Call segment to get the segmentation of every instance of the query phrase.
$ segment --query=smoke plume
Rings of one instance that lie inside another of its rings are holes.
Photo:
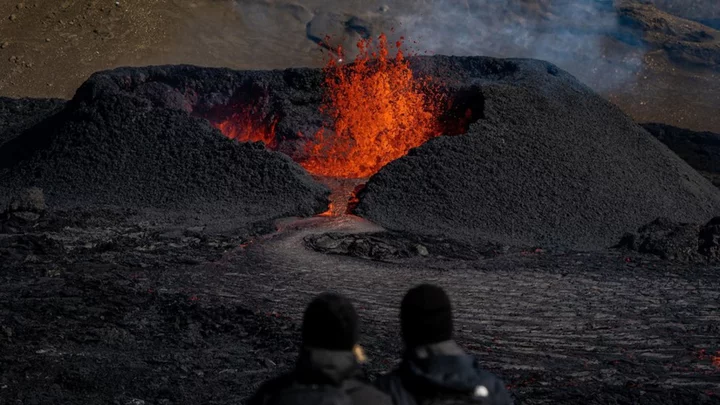
[[[419,53],[461,55],[483,55],[501,57],[521,57],[547,60],[569,71],[597,90],[603,91],[622,86],[633,80],[642,65],[642,49],[619,40],[622,31],[612,0],[435,0],[422,2],[411,10],[402,10],[402,2],[395,2],[395,7],[390,6],[400,24],[399,31],[415,42],[414,46]]]

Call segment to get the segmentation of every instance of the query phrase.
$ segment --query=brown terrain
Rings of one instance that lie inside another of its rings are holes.
[[[719,13],[711,2],[689,1],[675,2],[655,0],[656,6],[637,2],[579,1],[569,7],[549,0],[512,2],[505,5],[481,0],[458,2],[345,1],[341,2],[270,0],[143,1],[127,0],[116,2],[100,0],[43,2],[17,0],[0,3],[0,96],[71,98],[76,88],[93,72],[120,66],[181,63],[248,69],[268,69],[320,65],[323,61],[319,46],[308,37],[330,35],[350,48],[359,33],[347,28],[351,20],[373,34],[392,29],[405,34],[418,52],[524,57],[536,57],[557,63],[612,100],[640,122],[662,122],[690,129],[720,131],[720,42],[720,32],[686,17],[712,25]],[[518,37],[529,37],[531,42],[519,43]]]

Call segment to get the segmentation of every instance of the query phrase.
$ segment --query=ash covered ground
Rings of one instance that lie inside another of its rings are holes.
[[[358,196],[361,207],[407,209],[395,188],[410,182],[396,169],[445,141],[453,156],[438,155],[433,167],[467,176],[467,192],[486,192],[486,199],[510,199],[508,220],[521,217],[528,208],[547,215],[549,207],[567,206],[587,189],[573,186],[547,201],[510,192],[517,184],[477,172],[478,152],[489,162],[513,158],[509,150],[481,140],[526,117],[536,131],[554,136],[526,138],[524,175],[528,180],[560,177],[533,152],[575,137],[602,160],[609,155],[624,169],[609,185],[599,176],[575,180],[603,186],[610,201],[595,206],[622,214],[613,227],[581,241],[593,249],[576,250],[577,232],[537,216],[534,223],[510,235],[483,231],[484,241],[459,233],[426,232],[440,227],[402,228],[378,215],[377,225],[355,216],[301,218],[327,209],[327,189],[282,153],[227,139],[205,119],[253,94],[265,114],[281,117],[277,132],[289,149],[297,141],[289,130],[299,122],[319,126],[318,71],[299,69],[269,72],[242,72],[186,66],[126,69],[97,73],[65,104],[52,100],[4,100],[4,119],[12,133],[3,134],[0,155],[8,157],[0,174],[6,200],[16,197],[0,221],[2,368],[0,398],[8,403],[219,403],[242,403],[263,380],[291,368],[298,348],[298,327],[304,303],[319,291],[334,290],[349,295],[358,307],[364,323],[362,342],[371,358],[367,371],[371,377],[389,369],[399,360],[397,306],[406,288],[426,280],[448,288],[456,304],[459,342],[506,380],[518,403],[719,403],[720,393],[717,243],[714,225],[684,227],[671,221],[640,227],[657,215],[675,216],[673,221],[705,223],[717,212],[718,189],[655,138],[566,73],[541,61],[436,57],[415,59],[414,64],[443,77],[449,91],[467,85],[483,100],[484,110],[466,134],[440,138],[381,170]],[[561,175],[607,170],[592,159],[579,159],[561,149],[559,159],[576,168]],[[429,211],[436,222],[468,220],[462,215],[496,215],[489,209],[473,211],[469,204],[465,211]],[[664,197],[664,204],[641,201],[620,205],[628,188],[635,186]],[[580,124],[554,127],[540,118],[546,114],[564,121],[567,108]],[[580,215],[575,221],[590,232],[603,221],[603,215]],[[624,155],[603,149],[614,137],[625,138]],[[592,129],[601,122],[605,125],[592,144],[578,128]],[[243,169],[261,170],[265,182],[243,175]],[[636,177],[650,166],[665,174]],[[455,200],[438,197],[434,204],[453,206]],[[203,194],[204,187],[222,190],[213,197]],[[25,192],[28,186],[43,187],[44,204],[38,190]],[[222,167],[227,177],[207,178]],[[151,156],[163,163],[150,170]],[[175,189],[192,191],[187,193],[158,192]],[[554,237],[538,238],[538,229]]]
[[[298,349],[298,328],[303,307],[319,291],[334,290],[350,296],[361,314],[370,378],[391,368],[400,360],[397,309],[404,290],[427,280],[447,288],[455,304],[459,342],[505,380],[518,403],[647,404],[720,404],[720,237],[716,145],[720,134],[686,130],[668,124],[717,132],[717,13],[700,0],[680,9],[675,2],[580,2],[567,9],[555,1],[492,4],[482,1],[372,4],[348,1],[342,11],[279,1],[197,2],[125,1],[116,6],[98,2],[0,4],[7,17],[0,29],[0,92],[4,95],[66,98],[0,99],[0,211],[0,269],[0,404],[241,404],[261,382],[291,368]],[[425,50],[465,54],[499,54],[547,58],[561,66],[535,60],[468,57],[416,57],[412,69],[440,79],[448,96],[476,113],[464,134],[437,138],[380,170],[355,197],[356,216],[313,217],[329,208],[329,188],[351,190],[357,183],[314,178],[292,160],[303,141],[296,133],[313,134],[322,124],[319,70],[240,71],[182,66],[118,69],[89,74],[118,65],[178,62],[249,68],[285,67],[317,64],[317,32],[338,30],[341,42],[377,33],[400,21],[416,35],[431,30],[437,37],[423,36]],[[279,151],[227,139],[210,123],[249,105],[276,133]],[[452,26],[481,27],[449,49],[445,15],[468,14]],[[417,15],[432,16],[419,25]]]
[[[424,281],[440,284],[453,293],[459,342],[505,379],[519,404],[570,403],[718,404],[719,376],[712,359],[719,347],[717,269],[617,251],[585,253],[486,248],[473,250],[450,240],[430,240],[379,234],[363,243],[389,253],[377,256],[355,248],[332,255],[306,246],[328,246],[326,233],[378,232],[377,228],[356,219],[335,220],[322,218],[282,223],[278,233],[260,238],[140,221],[130,211],[50,212],[32,230],[19,235],[2,235],[0,242],[3,264],[0,314],[2,318],[0,398],[7,403],[159,403],[242,403],[263,380],[291,368],[298,348],[299,321],[304,304],[316,293],[332,288],[353,298],[364,324],[362,342],[370,356],[369,375],[387,371],[399,358],[397,307],[406,287]]]

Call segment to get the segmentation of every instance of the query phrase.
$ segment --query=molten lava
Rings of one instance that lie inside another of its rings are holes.
[[[328,205],[328,209],[324,212],[317,214],[317,216],[322,217],[332,217],[337,215],[336,210],[332,201]]]
[[[300,134],[295,144],[283,150],[312,174],[319,178],[333,190],[329,209],[319,216],[338,216],[353,212],[359,201],[358,194],[366,180],[388,163],[405,155],[412,149],[441,134],[454,135],[466,133],[470,124],[483,116],[483,100],[480,89],[472,89],[449,96],[446,89],[441,91],[442,84],[432,85],[430,79],[414,76],[409,63],[401,50],[402,42],[395,43],[396,53],[391,57],[387,38],[383,33],[375,43],[372,39],[362,40],[357,45],[360,52],[351,65],[341,65],[343,50],[339,49],[323,70],[323,97],[320,111],[325,119],[324,125],[314,136],[304,137]],[[278,150],[280,146],[275,132],[278,116],[269,116],[260,106],[268,106],[267,102],[251,101],[240,106],[228,106],[208,114],[207,118],[227,137],[243,142],[263,142],[270,150]]]
[[[389,58],[387,39],[383,33],[379,38],[376,50],[369,39],[358,42],[359,54],[352,65],[340,66],[335,59],[331,60],[324,70],[324,99],[321,110],[328,119],[326,124],[307,145],[308,158],[300,163],[305,169],[316,175],[345,178],[363,178],[371,176],[386,164],[405,155],[411,149],[440,134],[437,123],[438,101],[428,96],[425,81],[414,78],[408,63],[400,49],[401,43],[396,44],[397,52],[394,58]]]
[[[277,120],[272,121],[269,124],[258,118],[255,109],[248,109],[242,112],[233,113],[230,117],[221,122],[212,124],[217,128],[226,136],[231,139],[235,139],[242,142],[263,142],[269,149],[276,149],[278,145],[275,133],[275,128]]]
[[[475,118],[470,107],[456,112],[440,92],[430,86],[430,80],[414,77],[407,60],[400,49],[402,41],[396,42],[396,56],[391,57],[387,38],[383,33],[374,44],[372,39],[361,40],[358,44],[359,53],[352,64],[340,65],[342,50],[338,48],[336,57],[331,58],[324,70],[323,101],[319,109],[326,119],[323,128],[307,140],[301,153],[290,156],[311,173],[318,176],[351,179],[368,178],[388,163],[405,155],[412,149],[439,135],[464,133]],[[243,142],[263,142],[269,149],[277,150],[279,145],[275,132],[276,120],[269,122],[257,108],[243,108],[213,125],[228,137]]]

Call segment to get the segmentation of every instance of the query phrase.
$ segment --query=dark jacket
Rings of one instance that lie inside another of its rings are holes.
[[[344,392],[354,405],[391,405],[393,401],[389,397],[368,383],[364,381],[362,372],[353,352],[333,351],[318,349],[302,349],[294,371],[271,380],[264,383],[247,403],[249,405],[263,405],[273,402],[281,402],[285,404],[309,404],[323,403],[342,404],[342,400],[335,400],[339,391]],[[283,401],[277,401],[278,393],[286,392]],[[290,389],[294,390],[292,394],[287,394]]]
[[[467,354],[452,340],[418,348],[406,353],[399,367],[390,373],[382,376],[376,381],[376,386],[391,396],[395,405],[421,405],[425,403],[442,403],[446,401],[454,403],[506,405],[512,405],[513,401],[501,380],[494,375],[482,369],[475,358]]]

